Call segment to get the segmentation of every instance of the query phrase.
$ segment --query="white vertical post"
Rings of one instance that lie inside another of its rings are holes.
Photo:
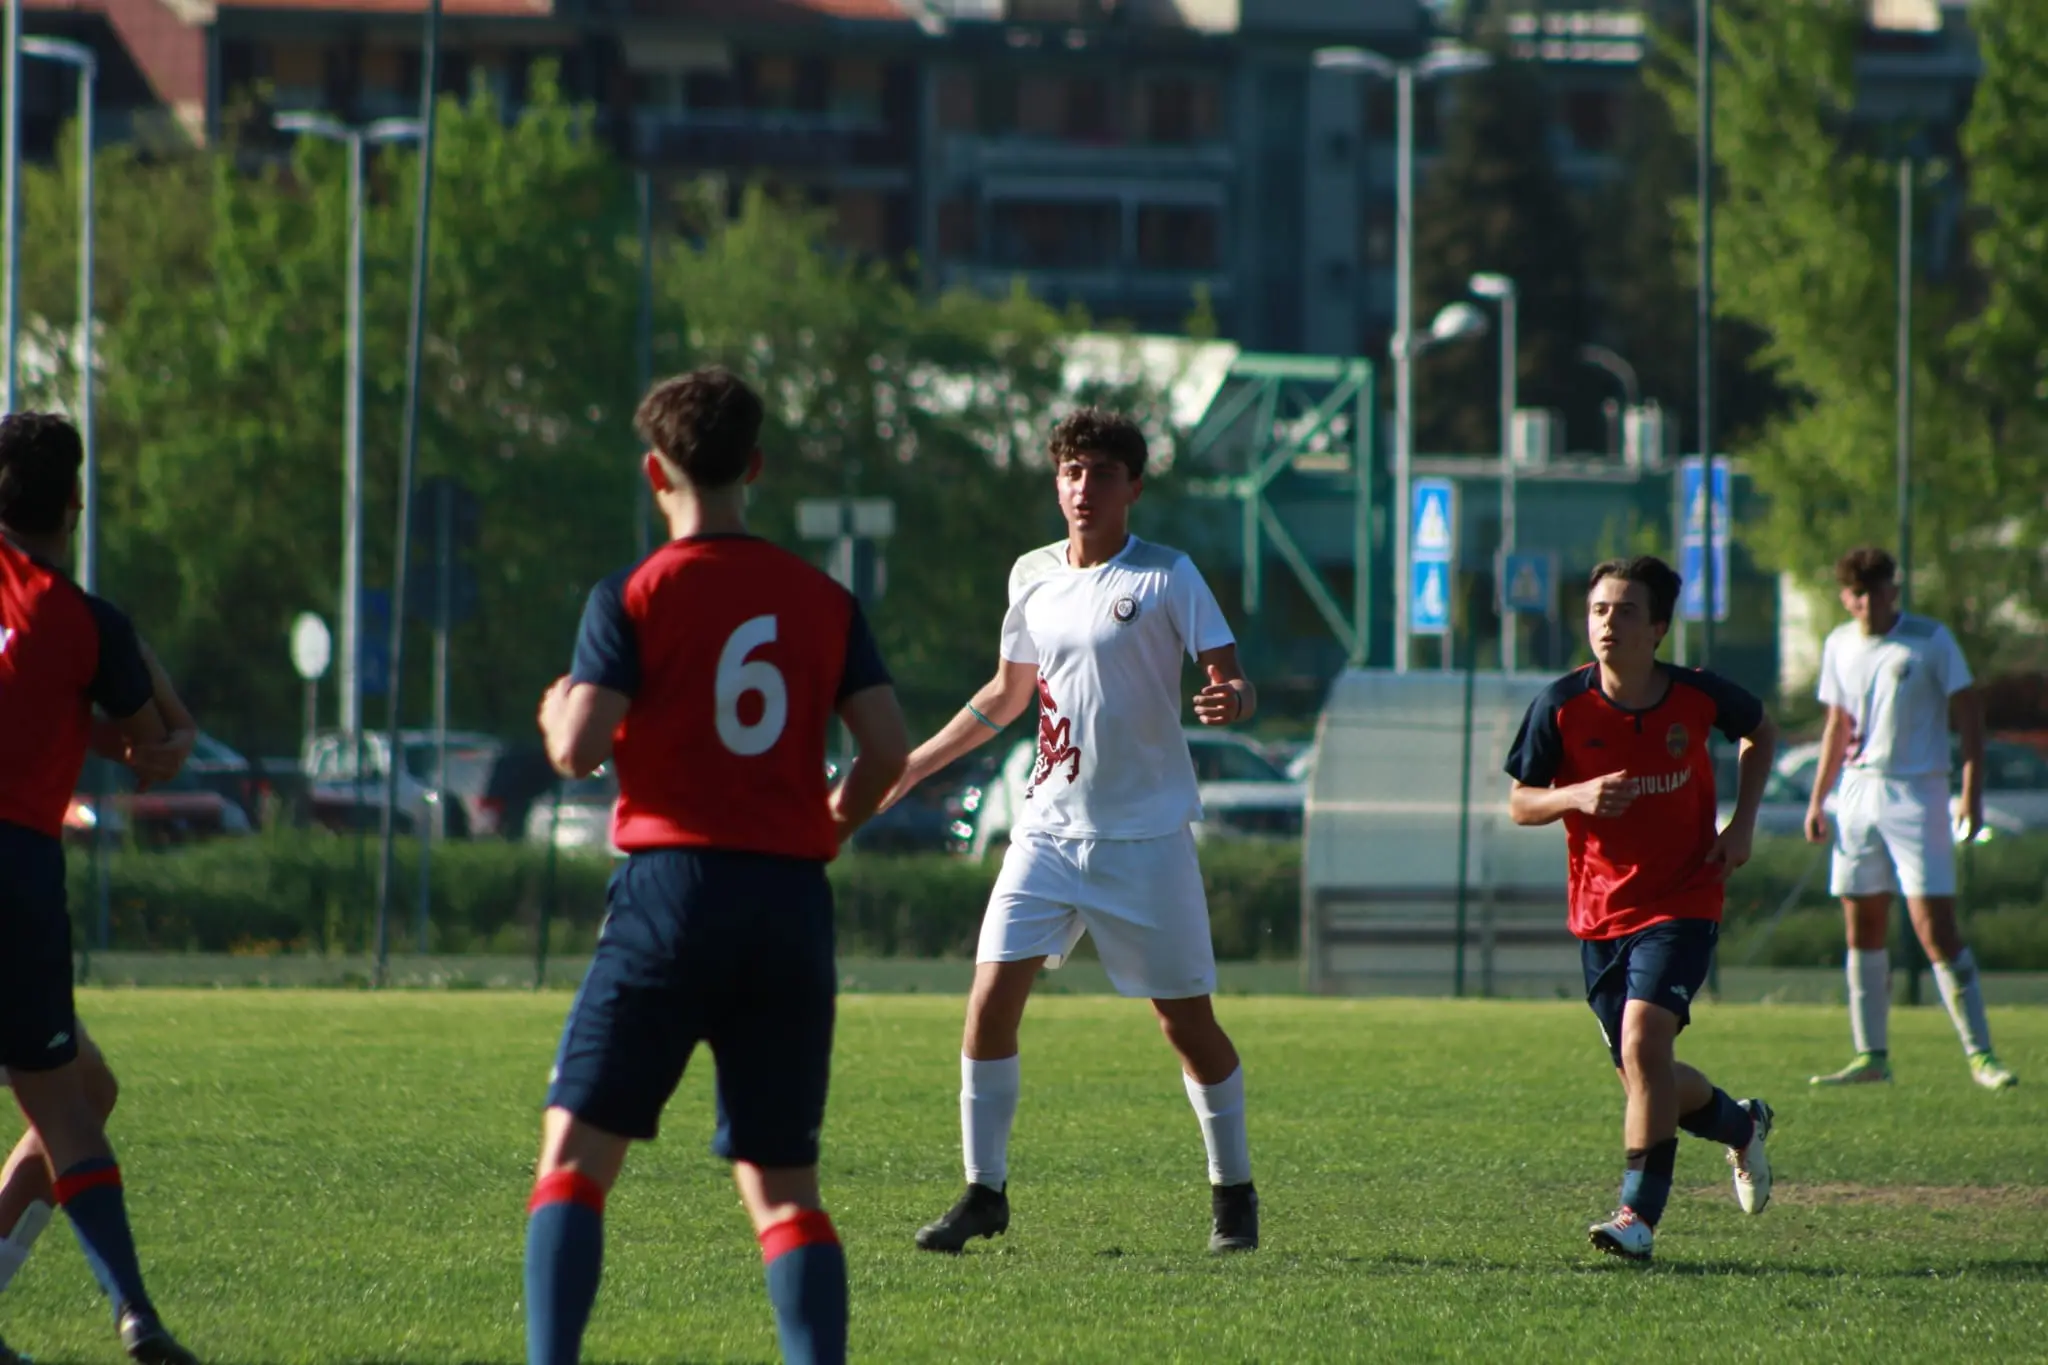
[[[1411,607],[1412,583],[1411,548],[1413,433],[1412,369],[1414,348],[1412,335],[1414,70],[1404,63],[1397,70],[1397,127],[1396,310],[1393,352],[1395,387],[1394,469],[1395,611],[1394,667],[1397,673],[1406,673],[1411,663]]]

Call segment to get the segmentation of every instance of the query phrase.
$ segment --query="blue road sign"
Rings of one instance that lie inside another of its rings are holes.
[[[1450,565],[1438,562],[1423,562],[1415,565],[1411,577],[1410,628],[1412,633],[1420,635],[1446,635],[1450,628]]]
[[[1430,478],[1415,480],[1412,491],[1410,558],[1414,564],[1434,563],[1449,564],[1454,558],[1456,532],[1454,484],[1450,479]]]
[[[1504,604],[1509,611],[1547,615],[1553,614],[1556,608],[1557,556],[1549,552],[1518,552],[1503,555],[1499,576]]]
[[[1706,538],[1708,488],[1703,459],[1695,456],[1685,458],[1679,464],[1681,518],[1678,569],[1684,581],[1681,596],[1681,614],[1689,621],[1704,621],[1706,612],[1706,584],[1709,571]],[[1725,457],[1715,457],[1711,484],[1713,536],[1711,571],[1713,577],[1714,619],[1719,622],[1729,619],[1729,555],[1732,538],[1732,510],[1729,463]]]
[[[390,613],[391,597],[388,590],[364,589],[359,610],[359,678],[361,691],[366,696],[381,696],[388,694],[390,682]]]

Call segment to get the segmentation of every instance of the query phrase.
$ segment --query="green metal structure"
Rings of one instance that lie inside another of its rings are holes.
[[[1189,442],[1187,461],[1195,474],[1185,487],[1190,495],[1238,502],[1243,540],[1243,607],[1248,616],[1259,615],[1264,594],[1264,553],[1267,543],[1291,571],[1356,668],[1368,664],[1373,640],[1375,489],[1376,374],[1369,360],[1283,354],[1244,353],[1237,356]],[[1321,487],[1352,499],[1352,600],[1348,612],[1282,518],[1271,495],[1277,482],[1312,477]]]

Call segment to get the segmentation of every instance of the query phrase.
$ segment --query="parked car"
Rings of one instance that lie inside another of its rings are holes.
[[[624,856],[611,840],[612,815],[618,795],[616,776],[608,766],[583,779],[562,779],[530,803],[523,826],[525,842],[544,847],[552,840],[558,850],[589,852],[607,851],[616,856]]]
[[[409,832],[426,827],[446,794],[448,799],[441,829],[447,838],[469,838],[480,822],[495,830],[497,818],[482,809],[491,764],[504,747],[495,737],[477,732],[449,731],[449,779],[445,784],[437,774],[439,743],[434,730],[400,731],[404,760],[398,775],[397,803],[400,829]],[[338,730],[318,733],[308,743],[301,764],[309,783],[314,820],[330,828],[346,829],[381,821],[390,748],[386,734],[370,730],[360,737],[360,745]]]
[[[202,776],[186,770],[166,783],[153,784],[147,791],[138,791],[134,773],[127,765],[90,755],[65,817],[64,831],[67,841],[86,844],[101,830],[111,842],[134,842],[146,847],[162,847],[212,838],[248,835],[254,828],[248,813],[238,802],[207,786]]]
[[[1266,838],[1298,838],[1302,831],[1306,787],[1290,780],[1251,740],[1237,734],[1190,727],[1184,732],[1195,767],[1204,819],[1193,827],[1197,839]],[[1008,844],[1012,826],[1021,811],[1037,751],[1035,740],[1024,740],[1009,750],[999,771],[971,799],[971,807],[952,827],[956,850],[978,860]]]
[[[2048,760],[2029,745],[1988,738],[1985,745],[1984,799],[1986,828],[2008,831],[2034,831],[2048,829]],[[1790,747],[1779,756],[1777,768],[1803,790],[1810,790],[1818,770],[1820,746],[1817,741]],[[1950,781],[1952,797],[1959,798],[1961,779],[1960,740],[1952,735]]]

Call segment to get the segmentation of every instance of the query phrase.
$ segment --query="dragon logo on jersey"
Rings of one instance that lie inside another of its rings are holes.
[[[1038,756],[1031,784],[1032,790],[1048,781],[1061,764],[1067,764],[1067,780],[1071,785],[1077,778],[1082,751],[1071,742],[1071,717],[1053,718],[1059,708],[1042,676],[1037,685],[1040,706]]]
[[[1892,674],[1896,683],[1903,684],[1911,677],[1913,669],[1912,659],[1908,656],[1898,659],[1892,666]]]
[[[1141,610],[1139,602],[1134,596],[1126,595],[1117,599],[1112,606],[1112,616],[1119,624],[1127,625],[1135,621]]]
[[[1687,751],[1690,743],[1689,730],[1682,724],[1673,724],[1667,732],[1665,739],[1667,751],[1673,758],[1683,757]]]

